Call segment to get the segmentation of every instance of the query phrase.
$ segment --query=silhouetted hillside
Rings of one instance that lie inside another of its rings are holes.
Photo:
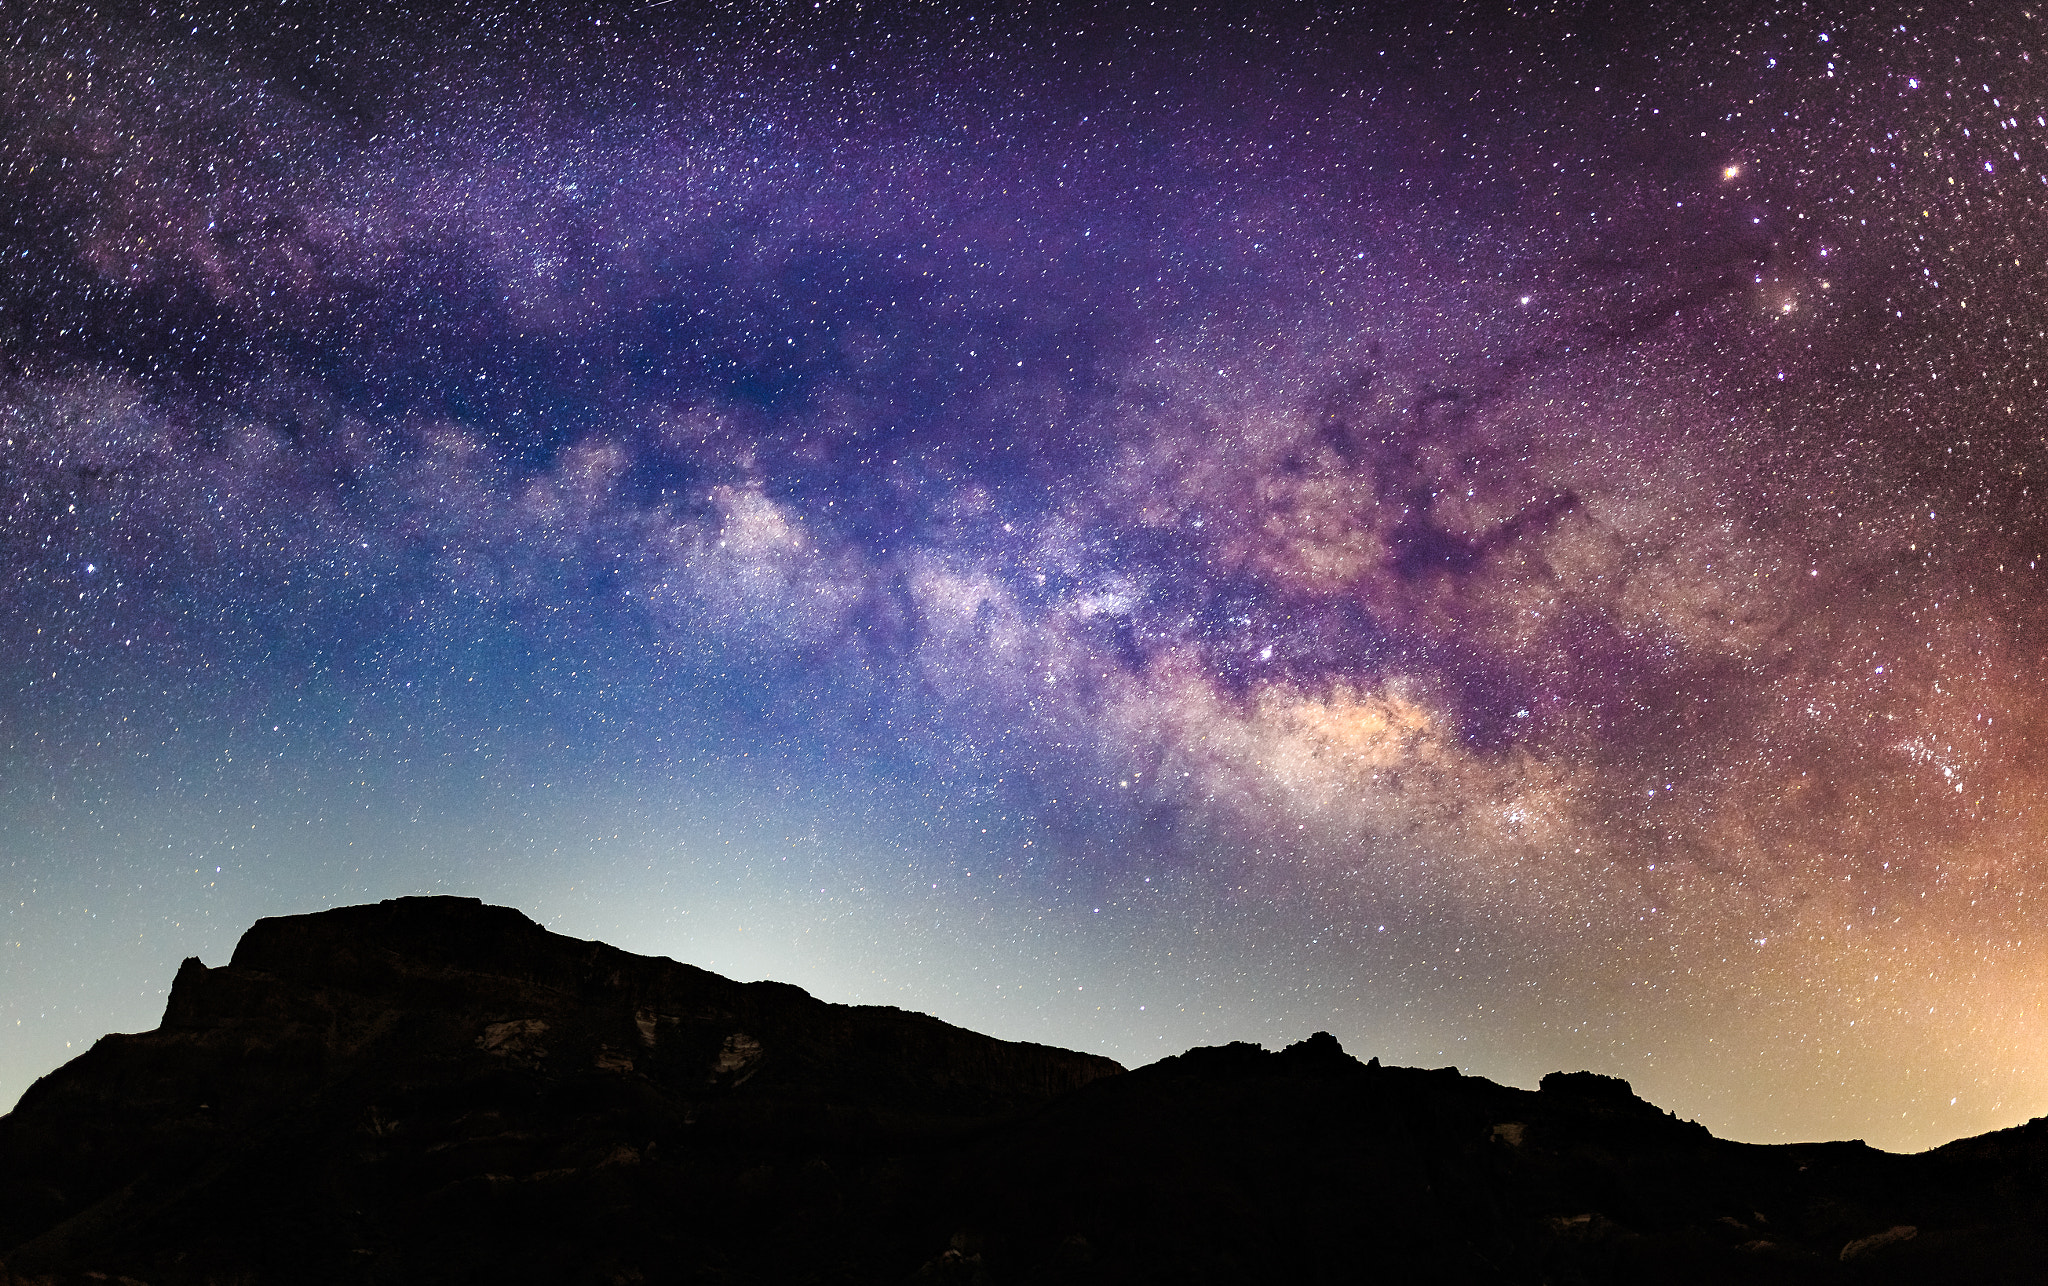
[[[0,1129],[0,1283],[794,1282],[1785,1282],[2042,1281],[2048,1254],[2048,1120],[1908,1157],[1843,1143],[1767,1147],[1729,1143],[1638,1100],[1624,1082],[1586,1072],[1550,1075],[1535,1093],[1457,1074],[1358,1063],[1323,1033],[1275,1054],[1247,1045],[1195,1050],[1131,1073],[1092,1055],[996,1040],[898,1009],[829,1005],[781,983],[739,984],[693,967],[548,933],[516,911],[453,898],[416,898],[258,922],[223,969],[186,961],[157,1032],[109,1038],[32,1087]]]

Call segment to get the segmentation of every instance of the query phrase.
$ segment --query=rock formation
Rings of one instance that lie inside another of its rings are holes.
[[[515,911],[455,898],[414,898],[257,923],[222,969],[185,962],[158,1031],[110,1038],[33,1086],[0,1130],[0,1284],[403,1282],[1228,1282],[1358,1280],[1526,1283],[2040,1281],[2048,1260],[2048,1120],[1910,1157],[1843,1143],[1765,1147],[1729,1143],[1641,1101],[1625,1082],[1585,1072],[1551,1075],[1529,1092],[1458,1074],[1360,1064],[1323,1033],[1277,1053],[1246,1045],[1194,1050],[1131,1073],[1092,1055],[996,1040],[896,1009],[830,1005],[782,983],[739,984],[693,967],[554,935]]]

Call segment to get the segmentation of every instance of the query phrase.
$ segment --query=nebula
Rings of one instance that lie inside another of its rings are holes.
[[[430,890],[516,903],[556,929],[1139,1063],[1198,1043],[1336,1032],[1347,1048],[1529,1084],[1556,1067],[1614,1074],[1724,1136],[1923,1147],[2048,1111],[2048,961],[2042,950],[2043,527],[2048,151],[2042,20],[1945,5],[1913,17],[1758,6],[1737,22],[1479,5],[1375,16],[1304,6],[1196,11],[1057,6],[1004,16],[881,4],[409,9],[373,18],[302,0],[265,11],[34,2],[0,16],[0,477],[8,919],[0,950],[3,1098],[113,1025],[148,1026],[180,957],[226,950],[253,917]]]

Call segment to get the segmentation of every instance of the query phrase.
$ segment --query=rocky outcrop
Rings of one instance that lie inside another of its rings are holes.
[[[1243,1044],[1191,1051],[1130,1073],[1092,1056],[995,1040],[898,1010],[828,1005],[784,984],[739,984],[701,970],[548,933],[515,911],[435,897],[259,922],[221,969],[186,962],[158,1031],[111,1038],[34,1086],[0,1130],[0,1284],[402,1282],[1242,1282],[1380,1279],[1407,1282],[2038,1282],[2048,1250],[2048,1120],[1910,1157],[1843,1142],[1767,1148],[1726,1142],[1639,1099],[1626,1082],[1586,1072],[1552,1074],[1531,1092],[1457,1073],[1359,1063],[1323,1033],[1276,1053]]]
[[[393,1258],[424,1272],[450,1271],[445,1258],[527,1272],[537,1237],[562,1265],[585,1258],[585,1240],[625,1220],[620,1205],[684,1200],[694,1213],[666,1219],[720,1240],[718,1206],[690,1195],[695,1184],[732,1192],[768,1186],[783,1168],[832,1170],[831,1155],[948,1137],[1123,1069],[1106,1058],[980,1036],[914,1012],[827,1004],[786,983],[738,983],[701,969],[550,933],[517,911],[457,898],[413,898],[257,922],[221,969],[187,959],[177,976],[160,1029],[112,1037],[32,1087],[0,1126],[0,1248],[16,1274],[122,1266],[147,1282],[255,1274],[253,1280],[361,1279],[356,1269]],[[645,1237],[622,1229],[607,1241],[632,1245]],[[684,1163],[648,1168],[664,1152]]]

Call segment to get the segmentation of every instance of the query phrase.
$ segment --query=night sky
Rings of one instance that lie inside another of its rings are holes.
[[[514,905],[557,931],[1141,1064],[1194,1045],[1334,1033],[1352,1053],[1530,1084],[1549,1069],[1595,1069],[1727,1137],[1923,1147],[2048,1113],[2048,513],[2048,30],[2020,1],[1881,9],[1483,6],[1096,7],[989,12],[937,3],[644,3],[393,9],[289,0],[229,7],[27,1],[0,12],[0,1106],[106,1031],[152,1028],[181,957],[220,964],[254,918],[431,891]]]

